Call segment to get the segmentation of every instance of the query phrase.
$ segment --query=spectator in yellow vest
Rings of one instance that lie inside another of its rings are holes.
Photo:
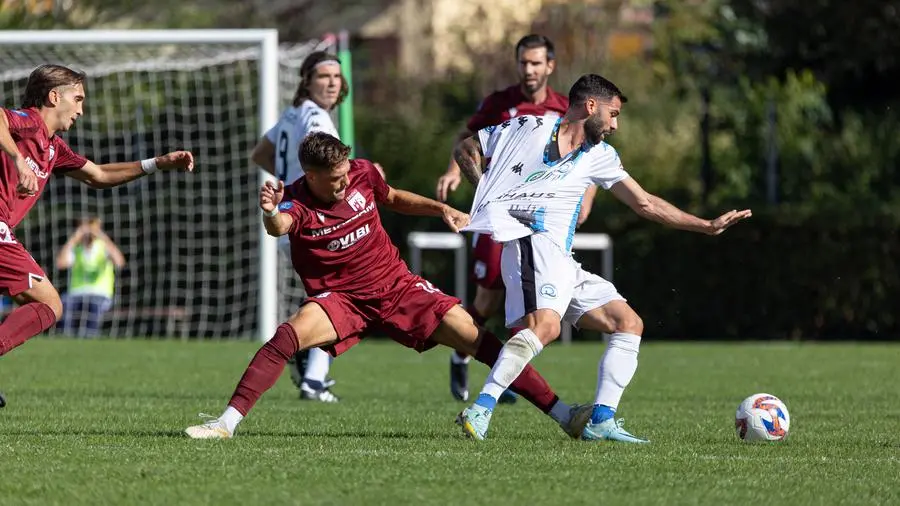
[[[112,300],[114,295],[116,270],[125,266],[125,258],[115,243],[102,231],[100,218],[92,217],[82,221],[59,252],[55,262],[59,270],[70,270],[68,292],[62,297],[64,313],[60,323],[64,333],[81,337],[93,337],[99,334],[103,316],[112,306]]]

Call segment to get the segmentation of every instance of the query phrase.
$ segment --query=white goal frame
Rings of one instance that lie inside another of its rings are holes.
[[[48,44],[67,45],[90,44],[226,44],[230,43],[251,45],[256,44],[260,47],[259,70],[259,116],[260,136],[278,120],[279,106],[279,48],[278,33],[276,29],[174,29],[170,30],[50,30],[0,31],[0,45],[41,45]],[[265,340],[273,334],[277,326],[277,241],[265,232],[260,215],[259,228],[260,251],[259,260],[260,286],[257,327],[259,338]],[[259,174],[260,186],[267,181],[275,181],[275,177],[260,169]]]

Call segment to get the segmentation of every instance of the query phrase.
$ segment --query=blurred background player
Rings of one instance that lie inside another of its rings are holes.
[[[0,324],[0,356],[4,355],[27,340],[54,325],[64,313],[60,296],[42,269],[15,236],[13,231],[40,197],[52,173],[64,174],[95,188],[109,188],[123,184],[159,170],[193,170],[193,157],[190,152],[178,151],[154,158],[138,161],[98,165],[75,153],[56,133],[69,130],[83,113],[85,74],[59,65],[41,65],[34,70],[27,81],[21,109],[11,110],[3,108],[0,112],[0,200],[0,279],[0,295],[10,295],[18,305]]]
[[[115,287],[116,270],[125,267],[126,261],[120,249],[102,229],[100,218],[92,217],[83,220],[62,247],[56,258],[57,269],[69,271],[69,283],[67,292],[62,297],[64,313],[61,323],[62,332],[80,337],[94,337],[99,334],[103,316],[112,306]]]
[[[303,139],[311,132],[324,132],[336,137],[340,137],[329,113],[341,103],[348,94],[349,88],[346,80],[342,74],[340,62],[336,56],[323,51],[318,51],[310,54],[302,63],[300,71],[301,79],[294,96],[292,105],[283,112],[277,124],[268,131],[255,147],[251,155],[252,161],[288,185],[300,178],[304,173],[298,157],[299,148]],[[301,399],[325,402],[338,402],[338,397],[333,394],[330,389],[334,382],[327,377],[332,359],[327,353],[317,348],[299,351],[287,364],[292,380],[299,390]],[[281,236],[278,243],[283,265],[289,265],[290,255],[290,245],[287,236]],[[280,283],[279,294],[288,293],[289,278],[288,274],[279,276]],[[293,302],[284,304],[285,308],[294,307]],[[301,291],[300,298],[306,296]]]
[[[459,134],[457,143],[486,127],[500,124],[512,118],[526,115],[543,116],[554,118],[564,116],[569,104],[567,97],[558,93],[548,85],[549,76],[554,72],[556,63],[554,46],[550,38],[537,34],[530,34],[519,40],[515,47],[519,82],[505,89],[488,95],[468,122],[466,129]],[[500,268],[501,245],[485,234],[474,234],[473,273],[476,284],[475,298],[467,308],[476,322],[482,325],[496,313],[504,297],[504,289]],[[455,352],[451,354],[450,373],[450,387],[453,397],[461,401],[468,401],[468,364],[470,357]],[[437,182],[437,196],[439,201],[446,201],[450,192],[456,190],[461,180],[460,168],[452,156],[447,171]],[[587,218],[596,189],[592,186],[585,194],[581,213],[578,220],[578,226]],[[516,398],[509,392],[505,392],[500,402],[512,402]],[[510,336],[514,335],[519,329],[510,329]]]

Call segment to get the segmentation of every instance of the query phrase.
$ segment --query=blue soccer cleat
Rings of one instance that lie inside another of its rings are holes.
[[[492,410],[476,404],[460,412],[457,418],[457,424],[461,425],[466,436],[473,438],[479,441],[485,440],[492,414]]]
[[[620,419],[609,418],[598,423],[587,422],[581,434],[581,439],[587,441],[597,441],[604,440],[643,444],[650,441],[639,438],[629,433],[622,427],[624,420]]]

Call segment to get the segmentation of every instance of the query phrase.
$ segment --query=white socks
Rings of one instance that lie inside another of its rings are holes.
[[[625,389],[630,382],[637,368],[638,362],[637,358],[641,339],[638,335],[626,333],[615,333],[610,336],[609,343],[606,351],[599,363],[598,370],[598,383],[595,404],[607,406],[616,409]]]
[[[241,421],[243,417],[238,410],[231,406],[228,406],[223,414],[219,417],[219,421],[224,424],[229,433],[233,434],[237,426]]]
[[[488,395],[496,400],[521,373],[526,366],[544,347],[531,329],[523,329],[507,341],[501,350],[500,354],[487,379],[481,393]]]
[[[324,385],[325,380],[330,368],[331,362],[331,358],[328,353],[318,348],[311,348],[309,351],[304,379],[306,381],[314,381]]]

